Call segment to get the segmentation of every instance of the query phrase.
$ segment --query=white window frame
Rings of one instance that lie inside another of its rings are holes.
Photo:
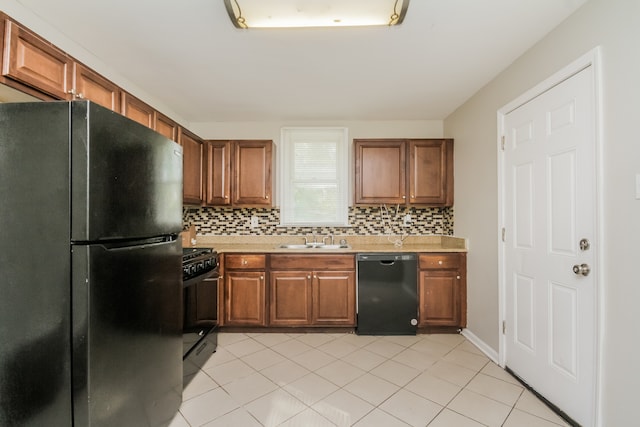
[[[343,227],[348,226],[348,197],[349,193],[348,164],[348,148],[349,144],[348,129],[344,127],[282,127],[281,132],[281,142],[279,150],[279,184],[280,206],[280,226]],[[296,220],[293,215],[294,193],[291,175],[294,150],[292,145],[301,139],[307,140],[330,141],[335,140],[337,144],[336,159],[336,177],[338,192],[337,221],[322,221],[304,222]]]

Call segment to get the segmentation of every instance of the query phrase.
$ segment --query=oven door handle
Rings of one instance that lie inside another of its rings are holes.
[[[202,274],[183,281],[183,288],[189,287],[194,285],[208,278],[218,278],[219,276],[219,271],[216,267],[216,269],[211,270]]]

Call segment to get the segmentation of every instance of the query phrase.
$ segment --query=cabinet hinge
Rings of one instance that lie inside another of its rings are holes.
[[[501,231],[501,238],[504,243],[506,239],[506,229],[503,227]]]
[[[505,136],[503,136],[505,135],[501,136],[501,148],[503,152],[505,149]]]
[[[502,333],[503,335],[506,334],[506,321],[503,321],[502,324]]]

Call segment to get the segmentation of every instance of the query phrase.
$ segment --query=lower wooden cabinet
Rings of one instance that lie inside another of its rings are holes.
[[[312,325],[321,326],[356,326],[355,313],[356,309],[355,296],[356,291],[355,280],[355,271],[321,271],[314,273],[312,285]]]
[[[223,289],[219,297],[224,300],[219,317],[223,326],[254,327],[356,327],[356,289],[355,258],[354,254],[224,254]],[[466,253],[421,253],[419,257],[418,310],[419,314],[418,327],[430,332],[450,332],[466,327]]]
[[[419,255],[419,327],[447,327],[462,328],[466,326],[466,253],[432,253]]]
[[[270,295],[269,324],[273,326],[307,326],[311,324],[312,320],[312,273],[307,271],[272,271],[270,274]]]
[[[269,326],[341,326],[350,327],[355,326],[355,260],[353,255],[290,255],[272,254],[270,262],[271,268],[270,273]]]
[[[250,255],[235,254],[225,255],[224,290],[224,325],[233,326],[266,326],[266,311],[265,288],[266,280],[265,261],[266,255]]]

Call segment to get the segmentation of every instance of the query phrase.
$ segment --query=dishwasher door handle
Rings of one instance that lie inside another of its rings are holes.
[[[391,266],[395,264],[395,260],[379,260],[380,264],[388,266]]]

